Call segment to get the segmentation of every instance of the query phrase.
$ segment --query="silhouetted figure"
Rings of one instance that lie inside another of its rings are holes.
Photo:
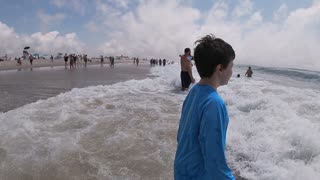
[[[64,57],[65,66],[67,69],[68,56],[66,53]]]
[[[248,67],[248,69],[245,75],[247,77],[252,77],[253,71],[252,72],[251,67]]]

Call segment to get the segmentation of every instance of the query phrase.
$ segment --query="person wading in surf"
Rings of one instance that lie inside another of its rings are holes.
[[[187,58],[190,56],[191,52],[190,48],[185,48],[184,52],[185,54],[181,56],[180,57],[181,71],[180,75],[181,79],[181,86],[182,84],[181,90],[183,91],[188,89],[190,85],[190,84],[195,82],[195,80],[192,74],[192,64],[190,60]]]

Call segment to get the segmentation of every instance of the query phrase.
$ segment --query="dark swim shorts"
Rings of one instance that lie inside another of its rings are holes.
[[[189,88],[189,87],[191,83],[191,79],[188,72],[186,71],[181,71],[181,76],[180,74],[181,80],[182,88]]]

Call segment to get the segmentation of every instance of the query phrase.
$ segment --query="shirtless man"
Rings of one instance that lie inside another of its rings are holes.
[[[189,88],[189,87],[191,83],[195,83],[195,80],[192,74],[192,65],[191,60],[190,60],[187,58],[191,55],[191,51],[190,48],[185,48],[184,52],[185,54],[181,56],[180,60],[181,68],[181,75],[180,73],[182,87],[181,90],[183,91]]]
[[[245,75],[247,77],[252,77],[253,71],[252,72],[251,67],[248,67],[248,69]]]

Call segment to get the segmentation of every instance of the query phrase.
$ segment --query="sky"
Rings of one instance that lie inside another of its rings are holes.
[[[34,53],[46,54],[69,53],[85,53],[90,56],[109,55],[125,55],[152,58],[164,58],[175,61],[179,60],[179,54],[183,53],[184,48],[189,47],[193,50],[196,40],[208,34],[213,34],[229,43],[234,48],[236,55],[235,64],[243,64],[273,67],[281,67],[320,70],[320,0],[233,0],[46,0],[0,0],[0,58],[6,54],[10,56],[21,56],[23,47],[30,46],[30,51]]]

